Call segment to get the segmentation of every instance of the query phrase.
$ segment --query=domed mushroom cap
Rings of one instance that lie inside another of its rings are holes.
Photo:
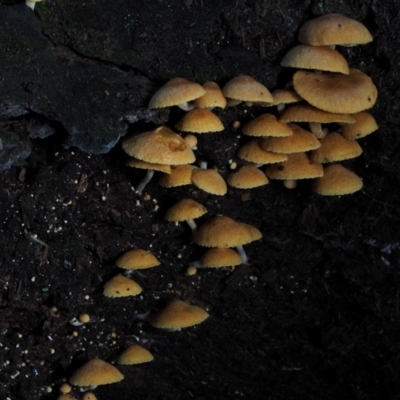
[[[193,170],[196,168],[194,165],[184,164],[183,165],[173,166],[171,168],[171,174],[166,174],[160,177],[159,184],[163,187],[169,188],[173,187],[177,187],[192,184],[191,178]]]
[[[201,257],[199,261],[202,266],[208,268],[214,268],[233,267],[239,265],[243,263],[242,259],[238,253],[234,250],[230,248],[211,248],[204,253]]]
[[[182,118],[176,125],[176,127],[179,131],[197,133],[204,133],[219,132],[224,130],[224,126],[222,122],[219,117],[207,109],[193,109],[185,114]]]
[[[117,267],[130,270],[151,268],[160,265],[160,263],[154,255],[142,249],[134,249],[126,252],[119,257],[116,262]]]
[[[201,204],[191,199],[187,198],[181,200],[170,208],[166,213],[164,217],[167,221],[178,222],[182,221],[186,221],[190,219],[194,219],[198,218],[207,213],[207,209]]]
[[[208,108],[210,109],[216,107],[225,108],[227,101],[223,94],[221,89],[217,83],[213,82],[206,82],[202,86],[206,93],[202,96],[195,100],[194,101],[195,107],[200,108]]]
[[[358,70],[354,69],[350,69],[349,75],[345,75],[336,73],[317,73],[306,71],[297,71],[293,77],[293,84],[297,93],[309,103],[313,106],[328,112],[334,113],[353,114],[373,107],[377,98],[377,89],[370,77]]]
[[[222,90],[223,94],[228,98],[240,101],[256,102],[271,103],[273,102],[273,98],[271,94],[267,88],[259,82],[250,76],[246,75],[240,75],[230,80],[230,81],[225,84]]]
[[[206,192],[211,194],[223,196],[227,193],[227,186],[225,181],[221,175],[215,170],[211,169],[195,168],[192,172],[191,180],[194,185],[200,189]]]
[[[321,139],[321,147],[315,150],[310,153],[310,161],[317,163],[328,163],[332,162],[345,160],[350,159],[357,157],[362,154],[362,149],[358,142],[354,140],[348,140],[344,138],[341,134],[336,132],[332,132],[327,135]]]
[[[266,168],[265,172],[267,176],[271,179],[286,180],[291,180],[308,179],[320,177],[323,175],[323,168],[321,164],[313,163],[311,162],[305,153],[296,153],[288,155],[288,160],[282,163],[270,165]]]
[[[251,189],[257,187],[263,186],[269,183],[267,176],[259,169],[252,165],[245,165],[235,172],[228,174],[227,181],[228,185],[234,188],[241,189]]]
[[[176,330],[193,326],[199,324],[209,317],[209,314],[203,309],[199,307],[191,305],[181,300],[174,300],[163,309],[156,314],[149,317],[148,321],[153,327],[163,329],[172,330]]]
[[[148,107],[152,109],[155,108],[162,108],[181,105],[196,99],[204,95],[205,91],[199,83],[191,82],[183,78],[174,78],[169,81],[156,92],[152,97],[149,103]]]
[[[123,365],[132,365],[144,363],[154,360],[153,355],[146,349],[139,345],[135,344],[130,346],[121,353],[117,360],[117,363]]]
[[[296,104],[285,109],[282,113],[280,117],[280,121],[285,123],[296,122],[312,122],[324,124],[330,123],[351,124],[355,122],[355,120],[352,116],[348,114],[332,113],[324,111],[313,106],[309,104],[301,103],[303,104]]]
[[[327,46],[336,45],[351,46],[368,43],[373,40],[372,36],[366,27],[358,21],[339,14],[326,14],[306,22],[300,29],[298,37],[300,42],[314,46]]]
[[[136,296],[142,292],[142,289],[138,283],[133,280],[126,277],[120,274],[118,274],[105,283],[103,292],[104,296],[112,298],[132,296]]]
[[[319,148],[321,145],[319,141],[312,133],[307,131],[303,129],[299,126],[295,124],[289,124],[293,131],[292,136],[280,138],[270,137],[261,140],[260,147],[265,150],[277,153],[282,153],[286,154],[297,153],[313,150]]]
[[[293,130],[285,124],[277,120],[275,116],[271,114],[263,114],[258,117],[250,121],[243,127],[242,131],[245,135],[257,137],[284,137],[291,136]]]
[[[351,171],[339,164],[331,164],[324,168],[324,175],[313,182],[312,187],[313,191],[321,195],[331,196],[351,194],[361,189],[363,185],[362,179]]]
[[[378,129],[377,122],[371,114],[367,112],[362,112],[351,115],[355,119],[355,123],[348,125],[344,125],[342,128],[342,133],[343,137],[349,140],[359,139],[364,137],[372,133]]]
[[[282,162],[287,160],[287,155],[282,153],[276,153],[269,151],[264,150],[261,146],[260,140],[256,139],[250,141],[239,148],[237,152],[237,156],[241,159],[254,163],[259,164],[269,164],[278,162]]]
[[[150,163],[174,165],[187,164],[195,162],[195,156],[192,150],[187,144],[182,137],[175,133],[165,126],[160,126],[154,130],[142,133],[126,139],[122,142],[122,148],[127,154],[133,157]]]
[[[159,171],[165,173],[165,174],[169,174],[171,173],[171,169],[170,165],[153,163],[146,162],[133,157],[130,157],[128,161],[126,163],[127,166],[140,169]]]
[[[349,74],[349,68],[346,59],[338,52],[330,47],[320,46],[319,47],[302,44],[294,47],[289,50],[281,61],[281,66],[295,68],[334,72],[345,74]]]
[[[207,247],[226,248],[239,246],[261,239],[262,235],[260,231],[253,226],[243,223],[237,222],[226,216],[218,215],[206,221],[197,231],[194,238],[195,243],[201,246]]]
[[[272,92],[272,95],[274,100],[272,104],[273,105],[283,105],[290,104],[302,101],[303,100],[294,90],[284,89],[276,89],[276,90]]]
[[[124,377],[122,373],[116,368],[112,365],[100,359],[92,359],[85,364],[73,373],[69,381],[72,385],[85,387],[90,386],[95,386],[114,383],[121,381]]]

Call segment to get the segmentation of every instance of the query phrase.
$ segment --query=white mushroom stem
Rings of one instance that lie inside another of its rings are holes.
[[[36,2],[34,1],[25,0],[27,1],[25,2],[27,6],[31,8],[33,10],[34,10]]]
[[[184,103],[178,104],[177,106],[181,109],[185,111],[189,111],[195,108],[195,106],[193,102],[186,102]]]
[[[285,104],[283,103],[279,104],[277,106],[277,113],[280,114],[285,110]]]
[[[136,188],[136,190],[140,195],[143,191],[143,190],[152,178],[154,174],[154,170],[147,170],[145,177],[142,179]]]
[[[325,131],[322,129],[321,124],[321,123],[309,122],[310,129],[313,134],[319,139],[321,139],[325,137],[326,135]]]
[[[186,222],[189,226],[193,233],[194,234],[197,230],[197,225],[193,219],[189,219],[187,220],[186,221]]]
[[[297,187],[297,181],[295,180],[285,180],[284,182],[283,180],[283,185],[288,189],[293,189]]]
[[[208,163],[207,161],[200,161],[200,168],[203,169],[207,169]]]
[[[76,326],[80,326],[84,324],[84,323],[79,321],[78,319],[74,317],[75,318],[73,318],[69,321],[71,325]]]
[[[241,245],[237,246],[236,245],[236,249],[240,256],[242,260],[243,264],[247,264],[248,262],[248,257],[244,250],[243,246]]]

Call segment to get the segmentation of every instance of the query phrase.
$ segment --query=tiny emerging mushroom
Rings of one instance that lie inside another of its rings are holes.
[[[34,10],[35,6],[35,5],[37,2],[41,2],[43,0],[26,0],[25,3],[25,4],[33,10]]]

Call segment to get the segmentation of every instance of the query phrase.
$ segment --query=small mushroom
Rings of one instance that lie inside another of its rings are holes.
[[[141,249],[133,249],[126,252],[119,257],[116,262],[117,267],[124,269],[129,270],[145,269],[154,267],[160,265],[160,263],[156,257],[152,254],[145,250]]]
[[[105,283],[103,292],[104,296],[112,298],[124,297],[131,296],[135,296],[141,293],[142,289],[138,283],[131,279],[124,276],[125,275],[118,274]]]
[[[145,348],[137,344],[133,344],[123,351],[119,356],[116,363],[123,365],[132,365],[145,363],[154,360],[154,356]]]
[[[43,0],[26,0],[25,3],[25,4],[33,10],[34,10],[35,6],[35,5],[37,2],[41,2]]]

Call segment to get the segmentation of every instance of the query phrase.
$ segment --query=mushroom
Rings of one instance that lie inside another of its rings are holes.
[[[207,109],[193,109],[184,115],[181,119],[176,125],[176,128],[180,131],[184,132],[199,133],[204,133],[219,132],[224,130],[224,126],[221,120],[213,113]]]
[[[183,164],[185,165],[171,166],[171,174],[163,174],[159,180],[159,184],[163,187],[169,188],[176,187],[193,184],[191,180],[193,170],[198,167],[188,164]]]
[[[234,250],[230,248],[211,248],[204,253],[198,261],[194,261],[190,262],[190,266],[196,268],[213,268],[234,267],[238,265],[242,264],[243,261],[240,255]]]
[[[183,199],[170,208],[168,210],[164,217],[167,221],[176,222],[186,221],[193,233],[195,233],[197,229],[197,226],[194,219],[198,218],[207,213],[207,209],[199,203],[191,199],[185,198],[187,199]]]
[[[326,46],[313,46],[302,44],[294,47],[287,52],[281,62],[281,66],[302,69],[310,69],[316,71],[324,71],[335,72],[345,74],[349,74],[349,68],[346,60],[338,51]]]
[[[297,123],[302,122],[308,122],[312,133],[318,138],[321,139],[325,136],[326,132],[322,129],[321,124],[337,123],[342,124],[351,124],[355,122],[355,120],[350,114],[333,113],[327,112],[308,104],[303,103],[301,104],[296,104],[284,110],[280,117],[280,122],[287,123],[293,122]]]
[[[300,70],[295,73],[293,77],[293,84],[296,91],[300,96],[313,106],[328,112],[334,113],[353,114],[373,107],[377,98],[377,89],[370,77],[356,69],[350,69],[349,75],[334,73],[318,73]]]
[[[153,356],[148,350],[141,346],[137,344],[133,344],[123,351],[119,356],[116,363],[123,365],[132,365],[145,363],[154,360]]]
[[[180,78],[173,78],[158,90],[152,97],[147,108],[153,109],[154,108],[162,108],[176,106],[186,111],[193,109],[194,105],[189,103],[192,101],[204,95],[206,92],[200,84],[186,80],[188,79]]]
[[[226,248],[235,247],[241,257],[243,263],[248,263],[248,258],[243,248],[243,245],[262,238],[262,234],[258,229],[251,225],[234,221],[234,220],[226,216],[218,215],[205,222],[198,230],[195,235],[195,243],[201,246],[219,248]]]
[[[299,102],[303,100],[294,90],[286,89],[278,89],[274,91],[273,90],[272,94],[274,101],[272,105],[276,106],[278,114],[281,114],[282,112],[285,108],[287,104],[290,104]]]
[[[142,289],[138,283],[133,280],[128,278],[121,274],[118,274],[105,283],[103,292],[104,296],[114,298],[124,297],[131,296],[135,296],[141,293]]]
[[[324,168],[324,176],[314,180],[312,186],[313,191],[320,195],[331,196],[339,196],[353,193],[359,190],[363,187],[362,179],[353,172],[348,170],[343,166],[339,164],[331,164]]]
[[[145,250],[141,249],[134,249],[126,252],[119,257],[116,261],[116,266],[123,269],[130,270],[145,269],[154,267],[160,265],[160,263],[156,257],[152,254]]]
[[[199,324],[209,317],[209,314],[203,309],[197,306],[191,305],[181,300],[174,300],[157,313],[149,316],[146,319],[153,327],[168,330],[174,331],[193,326]]]
[[[248,142],[239,148],[237,152],[237,156],[241,159],[251,163],[257,164],[257,166],[274,163],[286,161],[287,159],[287,155],[283,153],[278,153],[270,151],[264,150],[261,146],[262,141],[255,139]]]
[[[73,373],[69,381],[73,386],[89,387],[93,389],[99,385],[109,384],[114,383],[121,381],[124,377],[122,373],[116,368],[112,365],[100,359],[96,358],[89,361]]]
[[[308,44],[314,46],[336,46],[334,45],[351,46],[368,43],[373,40],[372,36],[366,27],[358,21],[339,14],[332,14],[326,14],[308,21],[304,23],[299,32],[298,38],[301,43]]]
[[[358,139],[362,138],[372,133],[378,129],[377,122],[371,114],[367,112],[360,112],[352,115],[355,120],[355,123],[348,125],[342,125],[342,133],[343,137],[349,140]]]
[[[222,92],[218,84],[210,81],[202,85],[202,86],[206,93],[202,96],[194,100],[195,107],[200,108],[206,108],[211,110],[215,107],[224,108],[226,107],[227,101]]]
[[[195,168],[192,172],[191,180],[194,185],[200,189],[208,193],[215,195],[224,196],[227,192],[227,186],[225,181],[218,171],[213,169]]]
[[[226,83],[223,88],[222,91],[224,95],[228,100],[227,106],[234,106],[244,101],[248,103],[273,103],[273,98],[271,94],[267,88],[259,82],[250,76],[246,75],[239,75]]]
[[[250,189],[266,185],[269,183],[267,176],[254,165],[244,165],[239,170],[229,174],[227,180],[228,185],[234,188],[241,189]]]
[[[243,126],[242,131],[245,135],[255,137],[284,137],[291,136],[293,132],[291,128],[284,123],[278,121],[276,117],[271,114],[265,113],[250,121]]]
[[[321,147],[315,150],[310,153],[310,161],[317,163],[328,163],[337,161],[341,161],[354,158],[360,156],[362,153],[362,149],[356,140],[348,140],[343,137],[340,133],[336,132],[330,133],[321,140]]]

